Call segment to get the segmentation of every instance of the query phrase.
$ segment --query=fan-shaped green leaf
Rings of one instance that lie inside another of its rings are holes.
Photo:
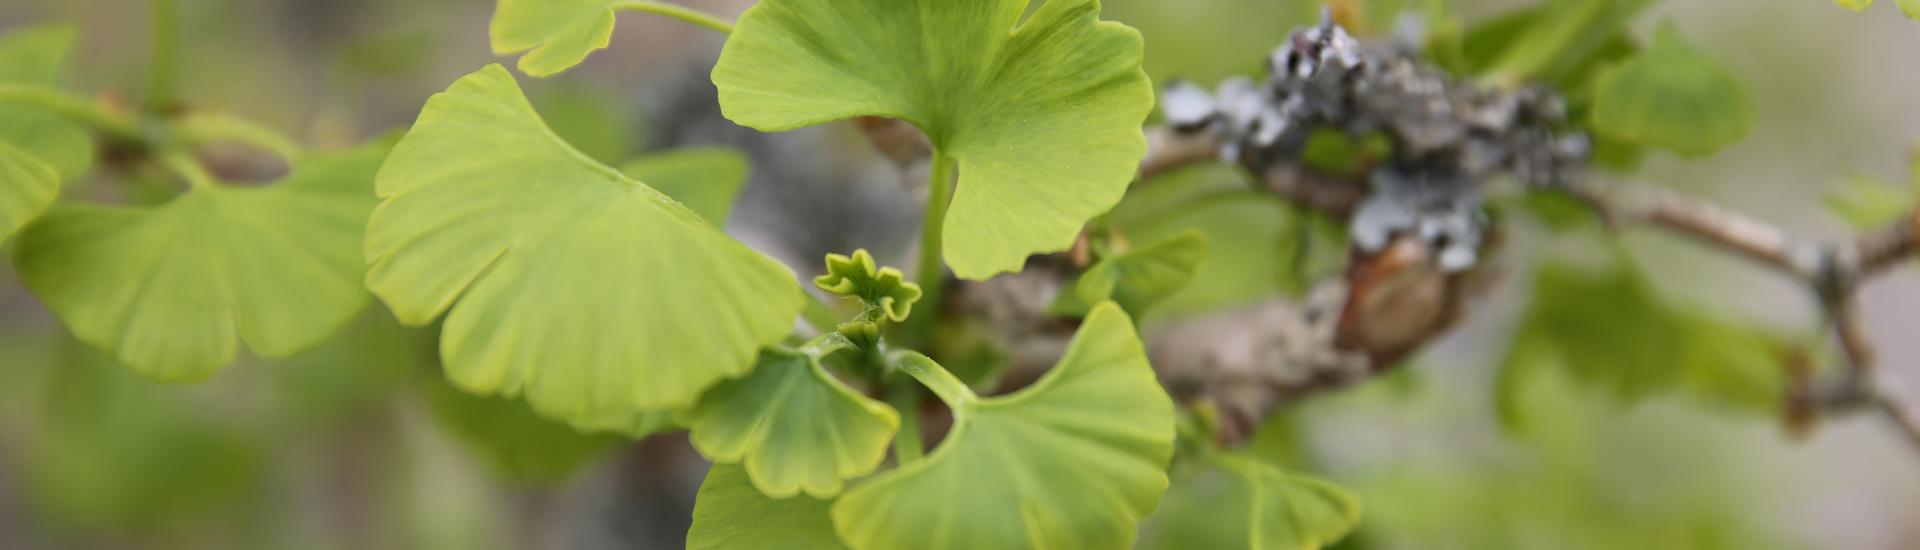
[[[54,169],[27,153],[4,142],[0,142],[0,239],[4,239],[40,213],[58,196],[60,185],[60,180]]]
[[[846,548],[835,535],[829,513],[831,501],[801,495],[778,499],[766,496],[751,483],[745,469],[738,464],[714,464],[699,489],[686,542],[688,550],[782,549],[787,550],[840,550]]]
[[[731,239],[670,198],[578,153],[548,131],[505,69],[492,65],[463,78],[429,100],[416,123],[378,174],[377,189],[383,200],[366,228],[367,286],[405,323],[420,326],[447,312],[440,345],[448,377],[464,389],[481,394],[524,394],[537,411],[574,422],[589,422],[625,414],[690,406],[707,386],[749,371],[760,347],[776,343],[791,331],[803,297],[790,270]]]
[[[1111,299],[1132,315],[1140,316],[1156,303],[1182,289],[1194,278],[1207,258],[1207,240],[1200,231],[1191,229],[1176,236],[1121,254],[1102,259],[1081,275],[1070,291],[1061,293],[1051,308],[1057,312],[1070,315],[1083,315],[1090,306]]]
[[[681,427],[677,422],[671,412],[666,410],[639,410],[618,412],[591,418],[579,419],[557,419],[567,422],[577,430],[585,432],[608,432],[622,435],[631,439],[641,439],[662,433],[673,431]]]
[[[1590,114],[1592,126],[1601,134],[1624,141],[1651,144],[1691,156],[1706,155],[1744,138],[1750,130],[1751,118],[1750,105],[1735,76],[1683,42],[1675,25],[1668,23],[1659,27],[1651,46],[1621,64],[1603,71],[1596,81],[1594,104]]]
[[[723,383],[708,391],[685,417],[694,447],[714,462],[742,463],[760,492],[781,499],[801,492],[823,498],[839,494],[843,480],[873,471],[885,456],[887,445],[900,422],[893,409],[847,388],[823,368],[815,356],[800,352],[771,349],[763,351],[755,370],[744,378]]]
[[[945,261],[959,276],[973,280],[1020,269],[1027,254],[1066,249],[1085,222],[1118,202],[1146,148],[1140,128],[1154,101],[1151,86],[1140,67],[1142,46],[1138,33],[1120,24],[1100,21],[1098,0],[1048,0],[1021,23],[1028,0],[765,0],[744,12],[712,72],[724,114],[732,121],[765,131],[783,131],[866,114],[909,120],[927,134],[940,152],[959,161],[959,185],[945,217],[942,238]]]
[[[954,412],[954,425],[937,449],[927,458],[881,474],[843,494],[833,508],[834,523],[843,540],[855,548],[994,549],[1033,548],[1125,548],[1134,539],[1136,522],[1150,513],[1168,484],[1164,468],[1172,452],[1173,412],[1170,399],[1158,384],[1129,318],[1116,306],[1109,303],[1094,307],[1058,365],[1030,387],[1005,397],[979,398],[924,357],[909,356],[903,369],[935,372],[946,380],[932,385]]]
[[[627,162],[620,170],[629,177],[641,181],[675,199],[716,227],[724,227],[731,209],[746,180],[748,172],[748,161],[745,155],[734,149],[723,147],[704,147],[679,149],[646,156]]]
[[[615,10],[637,10],[668,16],[724,33],[730,30],[729,25],[708,15],[673,4],[650,0],[500,0],[490,26],[491,44],[496,55],[506,55],[525,51],[518,64],[522,71],[534,76],[547,76],[577,65],[592,52],[604,48],[609,44],[615,21]]]
[[[199,380],[235,357],[239,339],[261,356],[282,357],[320,342],[346,322],[366,301],[358,282],[364,269],[357,246],[374,199],[370,193],[372,178],[390,144],[383,141],[342,153],[310,158],[280,182],[264,187],[207,187],[193,189],[167,203],[147,208],[71,205],[57,206],[20,233],[17,260],[23,282],[84,342],[113,350],[120,361],[153,377],[168,380]]]
[[[93,162],[93,144],[85,128],[57,114],[20,105],[0,105],[0,142],[9,143],[51,166],[63,180],[69,180],[86,172]],[[0,36],[0,83],[43,86],[56,85],[67,54],[74,42],[75,32],[71,25],[57,24],[20,29]]]
[[[1286,472],[1270,464],[1248,457],[1232,454],[1212,456],[1211,462],[1231,475],[1236,482],[1226,498],[1233,504],[1227,509],[1247,511],[1245,543],[1233,547],[1265,550],[1321,548],[1338,541],[1358,525],[1361,510],[1358,500],[1344,489],[1322,480]]]
[[[518,69],[532,76],[548,76],[578,64],[591,52],[605,48],[610,42],[615,20],[614,6],[621,0],[499,0],[488,30],[493,51],[497,56],[525,52],[518,62]]]

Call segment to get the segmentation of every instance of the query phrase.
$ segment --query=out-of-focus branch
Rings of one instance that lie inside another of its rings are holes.
[[[1920,213],[1851,241],[1823,244],[1796,243],[1777,227],[1709,203],[1646,186],[1603,185],[1580,176],[1589,152],[1586,137],[1559,133],[1566,112],[1558,97],[1540,88],[1490,89],[1461,83],[1401,51],[1358,43],[1331,22],[1299,31],[1271,56],[1267,81],[1229,80],[1212,93],[1177,82],[1159,98],[1170,126],[1147,130],[1148,149],[1136,174],[1140,182],[1183,166],[1224,160],[1247,168],[1259,190],[1349,223],[1353,245],[1348,272],[1322,285],[1330,291],[1304,301],[1278,300],[1170,324],[1147,337],[1162,383],[1187,399],[1213,401],[1230,419],[1251,423],[1282,402],[1375,375],[1430,342],[1463,316],[1465,298],[1486,287],[1481,253],[1493,247],[1498,228],[1479,216],[1480,183],[1506,175],[1536,190],[1558,190],[1581,200],[1616,227],[1645,226],[1686,237],[1801,281],[1822,306],[1847,360],[1844,375],[1831,383],[1799,383],[1788,397],[1787,409],[1815,416],[1868,408],[1882,412],[1920,451],[1920,406],[1875,372],[1876,356],[1855,311],[1857,289],[1865,280],[1920,252]],[[1015,381],[1025,365],[1045,369],[1072,326],[1048,313],[1047,303],[1072,280],[1077,263],[1059,258],[1036,258],[1041,265],[1060,267],[962,285],[941,310],[985,322],[1016,355]],[[1364,180],[1329,176],[1306,167],[1298,160],[1311,133],[1322,128],[1357,134],[1384,132],[1393,142],[1394,157],[1366,171]],[[906,122],[862,118],[856,121],[882,153],[904,168],[914,166],[931,151],[924,138]]]
[[[1920,451],[1920,407],[1892,376],[1877,375],[1877,357],[1857,312],[1857,290],[1862,283],[1920,252],[1920,213],[1911,213],[1887,227],[1847,241],[1820,244],[1794,243],[1776,227],[1715,205],[1648,186],[1601,185],[1591,181],[1557,187],[1585,203],[1614,227],[1644,225],[1689,238],[1705,245],[1732,253],[1788,276],[1804,285],[1822,307],[1848,366],[1837,381],[1824,384],[1804,380],[1788,397],[1787,408],[1798,416],[1845,412],[1868,407],[1881,413],[1916,449]]]

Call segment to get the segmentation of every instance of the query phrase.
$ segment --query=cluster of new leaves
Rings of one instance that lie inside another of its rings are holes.
[[[794,350],[776,344],[791,328],[800,293],[721,233],[677,213],[646,177],[630,180],[579,155],[548,133],[503,70],[489,67],[433,98],[379,177],[384,204],[368,228],[369,284],[406,321],[419,323],[450,310],[442,341],[450,378],[476,393],[524,394],[538,410],[576,424],[605,416],[664,410],[689,429],[694,447],[717,463],[701,490],[689,547],[1124,547],[1167,486],[1165,469],[1173,450],[1173,404],[1156,382],[1130,318],[1188,283],[1206,255],[1205,239],[1193,233],[1139,247],[1109,246],[1056,307],[1085,320],[1064,358],[1037,383],[1011,396],[982,398],[924,355],[883,345],[885,323],[905,321],[923,290],[864,251],[830,257],[816,287],[861,302],[856,318]],[[950,203],[929,203],[945,264],[963,279],[1018,270],[1029,254],[1066,249],[1087,222],[1120,199],[1145,148],[1140,128],[1153,99],[1139,65],[1141,42],[1132,29],[1098,20],[1099,4],[1089,0],[1051,0],[1030,11],[1022,1],[896,3],[858,0],[767,0],[746,11],[730,34],[713,73],[724,114],[736,123],[773,132],[872,114],[910,121],[928,135],[939,158],[959,168],[959,189]],[[536,76],[561,71],[609,42],[614,11],[637,3],[502,1],[493,23],[496,51],[526,53],[519,66]],[[954,426],[929,457],[900,456],[895,468],[852,483],[881,466],[900,414],[854,390],[836,365],[875,361],[928,387],[953,410]],[[1319,497],[1265,503],[1287,529],[1311,534],[1270,539],[1278,545],[1318,545],[1350,530],[1353,507],[1332,524],[1309,512]],[[630,233],[592,221],[602,211],[623,220],[664,219]],[[425,210],[402,208],[408,202],[470,205],[429,218]],[[621,318],[619,336],[569,319]],[[1247,529],[1273,529],[1272,518],[1248,517]],[[477,184],[486,199],[454,197]],[[590,284],[589,279],[633,281],[628,287]],[[450,166],[431,159],[485,158]],[[741,350],[759,350],[757,361],[741,360]]]

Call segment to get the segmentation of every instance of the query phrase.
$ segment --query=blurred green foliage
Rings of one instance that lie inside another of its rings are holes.
[[[584,433],[536,414],[523,400],[476,397],[449,384],[440,370],[436,330],[403,328],[384,310],[364,312],[320,346],[282,359],[239,358],[247,367],[201,386],[156,385],[70,338],[0,268],[0,509],[22,518],[0,518],[0,545],[280,548],[375,547],[460,548],[523,546],[542,500],[640,437],[676,428],[661,410],[593,420],[622,435]],[[1744,467],[1743,440],[1707,435],[1762,426],[1781,400],[1783,339],[1775,330],[1713,316],[1663,293],[1623,255],[1595,262],[1541,266],[1497,376],[1493,404],[1447,380],[1460,370],[1438,358],[1320,403],[1282,410],[1230,470],[1177,478],[1140,542],[1142,547],[1242,547],[1259,536],[1255,489],[1311,471],[1350,489],[1365,503],[1366,517],[1340,547],[1767,548],[1794,546],[1777,527],[1752,520],[1776,501],[1767,477]],[[1445,2],[1369,0],[1345,3],[1360,35],[1385,38],[1408,14],[1424,22],[1429,56],[1453,70],[1493,78],[1538,79],[1568,94],[1573,120],[1598,127],[1596,154],[1609,168],[1633,168],[1646,144],[1702,153],[1724,145],[1743,131],[1690,132],[1746,124],[1732,76],[1679,47],[1677,34],[1636,32],[1642,0],[1544,0],[1487,19],[1465,20]],[[294,33],[310,21],[253,24],[280,3],[187,2],[190,45],[186,95],[258,116],[326,143],[345,143],[409,121],[425,94],[483,61],[486,47],[471,36],[482,18],[451,2],[317,4],[313,35]],[[1137,314],[1152,302],[1154,319],[1179,317],[1289,294],[1339,269],[1346,252],[1339,225],[1246,188],[1247,175],[1224,165],[1186,169],[1135,189],[1099,223],[1149,253],[1162,244],[1204,242],[1204,255],[1179,254],[1130,291],[1125,253],[1108,256],[1116,282],[1097,284],[1073,310],[1115,296]],[[643,156],[644,95],[597,80],[564,77],[528,83],[528,96],[549,128],[587,157],[654,185],[718,227],[725,224],[746,180],[747,162],[732,149]],[[1293,28],[1318,18],[1316,1],[1107,1],[1106,16],[1139,28],[1146,37],[1144,68],[1156,84],[1180,77],[1206,82],[1264,71],[1265,57]],[[114,93],[146,78],[139,44],[113,22],[89,19],[7,33],[0,41],[0,83],[86,83]],[[742,467],[720,466],[703,486],[690,546],[743,542],[725,526],[791,521],[797,534],[761,545],[833,540],[825,500],[763,498]],[[32,152],[73,185],[101,177],[88,137],[61,119],[0,109],[0,143]],[[1848,181],[1829,203],[1847,222],[1867,229],[1890,223],[1916,199],[1914,190],[1863,177]],[[1326,134],[1309,145],[1309,163],[1332,172],[1357,172],[1385,154],[1378,141]],[[966,383],[982,391],[996,386],[1006,351],[977,344],[943,359]],[[1597,105],[1663,85],[1691,76],[1699,108],[1677,112],[1640,101],[1608,112]],[[1592,228],[1590,216],[1549,199],[1529,199],[1524,208],[1568,232]],[[126,192],[134,203],[159,202],[173,190],[149,186]],[[1427,440],[1351,450],[1376,435]],[[73,77],[59,74],[62,56],[90,59]],[[17,10],[80,13],[56,1]],[[1320,422],[1344,414],[1366,419],[1358,425]],[[1417,427],[1385,426],[1411,417],[1430,419]],[[974,345],[978,334],[942,334]],[[684,175],[720,173],[710,184]],[[113,174],[140,182],[155,175]]]

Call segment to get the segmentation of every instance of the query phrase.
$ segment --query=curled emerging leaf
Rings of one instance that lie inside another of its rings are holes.
[[[814,283],[818,288],[838,295],[858,298],[869,307],[895,322],[904,321],[910,313],[912,305],[922,297],[922,289],[915,283],[906,281],[901,271],[892,267],[878,267],[869,252],[859,248],[850,256],[829,253],[826,257],[827,273],[814,278]],[[880,320],[876,317],[869,320]]]

